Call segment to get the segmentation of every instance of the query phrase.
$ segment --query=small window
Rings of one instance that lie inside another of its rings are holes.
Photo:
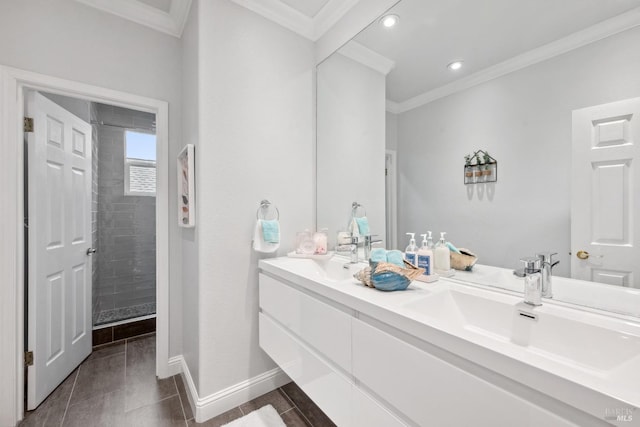
[[[156,136],[152,134],[126,130],[125,135],[125,195],[146,196],[155,196],[156,192]]]

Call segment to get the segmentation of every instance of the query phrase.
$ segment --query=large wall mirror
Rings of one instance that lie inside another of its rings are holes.
[[[640,112],[636,98],[640,97],[640,0],[523,0],[449,1],[402,0],[385,14],[397,17],[397,24],[389,27],[379,18],[318,66],[317,179],[317,227],[328,227],[332,234],[345,227],[352,202],[357,201],[366,208],[371,231],[382,238],[387,248],[406,248],[406,233],[447,232],[448,241],[477,253],[480,264],[518,269],[520,258],[544,251],[558,252],[559,263],[552,273],[557,276],[574,277],[640,289],[640,231],[640,173],[636,171],[640,156]],[[464,156],[480,148],[499,161],[499,175],[496,182],[464,185]],[[590,253],[589,260],[576,259],[579,249]],[[580,134],[584,140],[583,150],[573,141]],[[621,149],[609,156],[610,148]],[[460,67],[450,65],[460,60]]]

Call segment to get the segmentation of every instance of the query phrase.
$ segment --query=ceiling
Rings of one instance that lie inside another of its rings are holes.
[[[401,21],[397,27],[386,29],[375,22],[353,39],[362,45],[395,62],[395,68],[387,75],[387,99],[395,103],[403,103],[425,94],[438,94],[441,88],[459,81],[472,81],[480,72],[495,76],[494,68],[517,60],[518,64],[527,65],[526,55],[538,61],[545,55],[553,56],[640,24],[640,0],[481,0],[403,0],[389,12],[399,15]],[[464,60],[464,67],[455,73],[446,68],[447,64],[458,59]]]
[[[323,35],[360,0],[230,0],[251,10],[312,41],[316,41]]]
[[[165,12],[165,13],[169,13],[171,9],[172,0],[139,0],[139,1],[148,5],[155,8]]]
[[[280,0],[285,4],[297,10],[307,16],[311,18],[315,17],[319,13],[321,9],[329,3],[329,0]]]

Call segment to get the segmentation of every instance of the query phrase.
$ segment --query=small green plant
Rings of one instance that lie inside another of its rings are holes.
[[[490,164],[492,163],[491,159],[492,160],[491,156],[485,151],[483,154],[483,158],[485,166],[485,170],[489,170],[490,168]]]
[[[471,166],[471,156],[472,155],[468,154],[464,156],[465,162],[465,166]]]

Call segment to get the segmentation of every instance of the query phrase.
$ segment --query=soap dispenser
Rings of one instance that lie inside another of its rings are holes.
[[[422,238],[422,245],[417,253],[417,267],[425,269],[424,275],[431,276],[432,266],[433,254],[432,250],[428,246],[427,234],[421,234]]]
[[[525,275],[524,280],[524,303],[534,306],[538,306],[542,305],[541,301],[542,291],[542,280],[540,258],[533,257],[529,258],[524,258],[520,260],[525,264],[524,271]]]
[[[442,272],[447,272],[451,269],[450,264],[450,251],[446,244],[445,240],[445,236],[446,232],[441,232],[441,236],[439,241],[436,245],[434,252],[435,264],[435,270]]]
[[[410,238],[410,244],[406,247],[404,256],[405,260],[415,266],[417,265],[417,253],[418,249],[416,245],[415,237],[415,233],[406,233]]]
[[[428,231],[427,242],[428,248],[432,250],[434,249],[434,245],[432,237],[432,231]]]

